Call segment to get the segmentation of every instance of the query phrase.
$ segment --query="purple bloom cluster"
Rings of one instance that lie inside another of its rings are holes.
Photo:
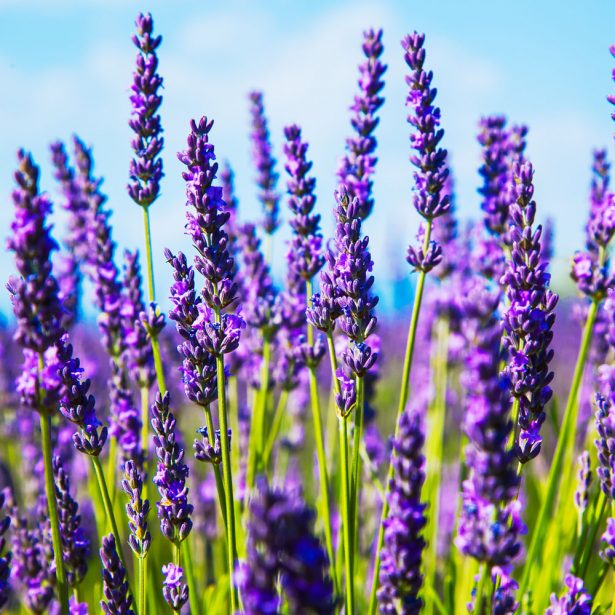
[[[508,354],[508,363],[503,372],[508,381],[511,395],[518,400],[519,410],[517,419],[520,430],[515,446],[520,462],[525,463],[539,454],[542,442],[540,429],[545,417],[544,408],[552,395],[550,383],[554,377],[549,365],[553,357],[553,351],[550,346],[553,337],[552,328],[555,318],[554,310],[559,297],[549,289],[550,277],[547,263],[541,258],[541,241],[542,227],[533,228],[537,205],[533,199],[533,167],[528,161],[521,164],[515,164],[516,202],[511,209],[511,223],[510,232],[512,252],[501,282],[506,285],[509,306],[503,318],[504,332],[504,346]]]
[[[163,583],[163,595],[165,600],[169,606],[174,612],[179,613],[184,605],[188,600],[189,595],[187,586],[183,580],[183,569],[172,563],[162,566],[162,572],[165,576]]]
[[[393,474],[389,494],[389,514],[384,523],[384,539],[378,596],[380,612],[386,615],[394,615],[399,612],[396,605],[401,605],[403,614],[411,615],[420,613],[423,603],[419,595],[423,579],[421,572],[422,555],[426,544],[422,535],[427,519],[425,513],[426,505],[421,502],[421,492],[425,477],[425,459],[422,453],[424,438],[420,415],[413,411],[407,411],[400,416],[398,436],[393,443]]]
[[[281,612],[281,600],[276,588],[278,577],[291,613],[298,615],[312,613],[323,615],[334,614],[336,605],[331,580],[328,575],[329,562],[325,550],[314,534],[315,513],[306,506],[298,494],[293,494],[270,488],[264,478],[259,478],[257,492],[250,504],[250,515],[248,529],[248,561],[239,570],[239,578],[245,615],[275,615]]]
[[[592,482],[591,459],[588,451],[584,451],[579,457],[579,467],[577,488],[574,499],[577,508],[581,515],[587,509],[589,502],[589,493]]]
[[[151,536],[148,526],[147,519],[150,508],[149,500],[143,498],[143,477],[134,461],[128,460],[124,467],[124,477],[122,481],[122,488],[129,497],[129,501],[126,505],[126,510],[130,532],[128,543],[135,554],[139,557],[146,557],[151,543]]]
[[[132,145],[136,157],[130,163],[130,183],[128,187],[128,193],[135,203],[143,207],[148,207],[157,199],[160,189],[160,181],[163,175],[163,164],[160,156],[163,146],[161,119],[158,111],[162,101],[159,91],[163,81],[158,72],[158,60],[156,52],[162,40],[162,36],[153,36],[153,20],[151,15],[139,14],[136,20],[137,35],[133,36],[133,41],[138,50],[134,80],[131,87],[132,93],[130,98],[134,115],[128,123],[135,134]]]
[[[615,518],[611,517],[607,519],[607,524],[606,529],[601,538],[603,548],[600,553],[601,558],[613,567],[615,567]]]
[[[47,218],[52,208],[50,200],[43,194],[39,193],[39,170],[28,153],[20,149],[18,153],[18,169],[14,175],[17,186],[12,195],[16,215],[11,225],[12,235],[7,243],[8,249],[15,253],[15,263],[19,276],[10,280],[8,286],[17,322],[15,340],[24,348],[36,353],[43,353],[59,341],[62,334],[62,307],[58,298],[58,284],[52,273],[51,254],[58,246],[51,236]]]
[[[0,491],[0,609],[4,608],[7,602],[9,595],[9,579],[11,570],[12,558],[12,554],[8,546],[7,536],[7,532],[11,524],[11,519],[9,514],[4,509],[6,502],[6,494]]]
[[[611,499],[615,499],[615,410],[613,407],[613,401],[605,398],[598,394],[596,397],[597,408],[595,416],[595,425],[598,436],[595,442],[598,454],[598,466],[596,472],[601,484],[601,488],[605,495]]]
[[[383,52],[382,31],[369,30],[364,32],[362,48],[366,61],[359,66],[360,77],[358,82],[359,90],[350,109],[353,113],[351,124],[356,134],[346,140],[346,152],[340,161],[337,173],[339,184],[345,186],[351,200],[357,197],[358,203],[358,214],[361,219],[367,218],[373,210],[374,202],[372,195],[372,178],[377,160],[374,154],[378,142],[373,134],[380,120],[376,115],[385,99],[380,95],[384,85],[383,76],[388,67],[379,60]]]
[[[125,460],[132,459],[142,466],[144,452],[141,448],[141,432],[142,424],[140,412],[135,403],[126,371],[115,364],[111,365],[112,374],[109,393],[110,421],[109,433],[117,440]]]
[[[113,534],[102,537],[102,547],[100,550],[100,555],[103,566],[102,572],[103,580],[103,594],[105,599],[100,602],[101,608],[105,615],[135,615],[131,607],[132,603],[132,597],[130,594],[126,577],[126,571],[119,558],[116,543]]]
[[[55,483],[60,532],[62,541],[62,559],[67,578],[67,582],[70,587],[77,587],[85,577],[88,569],[88,559],[90,552],[90,544],[81,525],[81,517],[79,513],[79,506],[71,494],[70,480],[60,458],[56,456],[53,460],[53,470]]]
[[[468,343],[462,382],[467,394],[464,427],[470,441],[466,451],[466,462],[470,475],[463,484],[462,503],[456,544],[463,553],[494,566],[507,566],[521,550],[519,534],[522,530],[517,504],[510,504],[515,498],[519,484],[515,466],[516,455],[508,446],[512,425],[509,413],[509,400],[504,383],[499,375],[501,329],[499,324],[497,308],[500,302],[500,291],[490,289],[486,279],[476,278],[468,281],[463,293],[464,330]]]
[[[184,449],[180,442],[175,418],[169,407],[169,392],[162,396],[159,392],[151,408],[152,424],[154,432],[154,443],[158,460],[157,472],[153,480],[159,491],[161,498],[156,505],[162,532],[170,541],[178,545],[189,535],[192,527],[191,516],[194,508],[188,501],[189,490],[186,483],[188,475],[188,468],[184,461]]]
[[[425,54],[424,44],[425,36],[415,32],[402,40],[402,46],[405,52],[405,62],[412,72],[405,80],[410,88],[406,103],[410,110],[408,121],[414,129],[410,136],[411,147],[417,152],[410,157],[411,162],[417,169],[414,174],[414,187],[413,204],[418,213],[429,222],[446,213],[450,207],[450,198],[444,187],[449,171],[447,167],[447,151],[439,146],[445,131],[440,127],[440,109],[434,105],[437,90],[431,86],[433,73],[424,70]],[[422,247],[408,247],[407,261],[415,270],[427,272],[434,268],[440,262],[442,255],[441,247],[426,237],[421,237]]]
[[[567,574],[564,579],[564,583],[566,587],[565,593],[559,598],[553,593],[551,597],[551,605],[545,610],[545,615],[591,615],[593,600],[585,588],[582,579],[576,577],[571,574]]]
[[[256,180],[260,190],[258,196],[263,209],[264,217],[262,225],[266,233],[273,234],[280,225],[279,216],[279,204],[280,196],[277,190],[277,182],[279,177],[275,169],[276,161],[272,154],[272,149],[263,100],[263,92],[253,91],[249,96],[252,127],[251,135],[253,160],[257,170]]]

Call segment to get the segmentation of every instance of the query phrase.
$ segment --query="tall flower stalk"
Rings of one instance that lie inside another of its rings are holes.
[[[402,44],[405,54],[404,58],[412,73],[406,79],[409,89],[406,103],[410,110],[408,121],[413,128],[410,138],[411,146],[416,152],[409,158],[415,167],[413,205],[426,222],[419,232],[420,247],[408,247],[407,262],[419,273],[414,299],[405,354],[395,432],[397,437],[399,421],[408,401],[410,376],[414,353],[417,327],[427,273],[442,261],[442,248],[431,238],[433,221],[450,210],[450,197],[444,187],[449,172],[446,163],[447,151],[439,146],[445,131],[440,127],[440,109],[434,105],[437,90],[431,86],[433,72],[424,70],[425,54],[424,43],[425,35],[415,32],[403,39]],[[384,526],[381,522],[377,542],[369,614],[374,615],[376,608],[376,596],[380,565],[380,553],[384,538]],[[385,498],[383,505],[382,520],[386,519],[388,512],[388,502]],[[394,467],[389,464],[389,480]]]
[[[186,228],[196,250],[195,267],[203,279],[202,299],[199,321],[192,324],[197,328],[196,337],[204,353],[215,358],[216,370],[218,413],[225,502],[227,517],[227,558],[229,574],[231,611],[235,612],[238,603],[234,575],[237,553],[235,521],[235,509],[226,398],[226,376],[224,366],[224,355],[236,349],[239,343],[240,332],[244,325],[243,319],[230,311],[236,302],[237,286],[233,280],[234,262],[228,251],[228,237],[223,227],[229,218],[222,199],[222,188],[213,185],[218,170],[213,145],[208,141],[213,122],[204,117],[198,122],[192,121],[186,149],[178,154],[178,158],[187,168],[182,175],[186,183],[187,209],[187,221]]]

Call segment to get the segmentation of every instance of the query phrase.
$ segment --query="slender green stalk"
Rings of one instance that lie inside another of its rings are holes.
[[[484,595],[487,576],[487,567],[483,562],[480,567],[479,576],[477,587],[475,602],[475,606],[473,612],[477,613],[477,615],[481,615],[483,611]]]
[[[89,456],[96,476],[99,490],[108,524],[110,525],[117,547],[118,555],[125,569],[128,570],[126,564],[122,547],[122,543],[109,493],[102,466],[98,456]]]
[[[156,374],[158,386],[160,393],[164,395],[167,391],[166,381],[164,373],[164,368],[162,362],[160,347],[158,338],[152,335],[150,337],[154,360]]]
[[[146,557],[140,556],[136,559],[138,559],[138,575],[139,579],[138,602],[138,611],[139,615],[146,615],[146,569],[145,567]]]
[[[409,328],[402,375],[399,401],[395,424],[395,438],[398,436],[400,418],[405,409],[408,400],[411,369],[413,360],[417,329],[426,276],[425,272],[421,271],[418,278]],[[375,615],[377,603],[377,593],[381,559],[381,551],[384,539],[384,527],[383,522],[387,518],[389,510],[388,495],[390,482],[393,475],[392,458],[389,462],[389,469],[387,475],[386,490],[378,533],[375,558],[372,577],[372,586],[368,611],[368,615]],[[432,220],[427,220],[423,248],[426,253],[431,238]]]
[[[353,524],[353,550],[358,551],[358,513],[361,467],[361,458],[360,451],[363,440],[362,434],[363,430],[364,398],[364,378],[356,376],[356,407],[354,411],[354,427],[352,457],[351,480],[351,507],[350,514]]]
[[[267,468],[271,457],[272,451],[281,429],[282,422],[285,416],[289,391],[287,389],[283,389],[280,394],[267,439],[266,440],[262,458],[263,467]]]
[[[62,557],[63,552],[59,524],[55,484],[53,472],[52,459],[51,434],[51,417],[41,407],[40,414],[40,420],[44,465],[45,483],[49,514],[49,518],[51,527],[59,602],[62,615],[68,615],[69,611],[68,602],[68,592],[65,572]]]
[[[222,356],[216,356],[217,374],[219,422],[221,435],[222,459],[224,488],[227,516],[227,559],[229,568],[230,598],[231,613],[235,613],[237,609],[237,594],[233,579],[237,549],[236,544],[235,521],[235,513],[231,464],[230,455],[230,445],[228,433],[228,420],[226,404],[224,361]],[[219,322],[219,313],[215,316]]]
[[[426,551],[424,556],[425,568],[425,587],[432,589],[436,595],[435,587],[437,567],[437,547],[441,473],[443,465],[443,441],[446,412],[446,403],[448,360],[448,346],[449,324],[447,317],[439,317],[435,325],[436,343],[436,352],[433,360],[434,382],[434,399],[431,410],[427,451],[427,475],[425,487],[425,500],[430,503],[427,527],[425,534],[428,538]],[[426,613],[433,613],[435,604],[432,600],[426,603]]]
[[[249,493],[253,489],[256,475],[257,467],[262,461],[261,457],[264,447],[261,442],[264,432],[263,425],[265,418],[265,413],[269,384],[269,370],[271,354],[271,342],[265,337],[263,345],[263,355],[261,367],[261,386],[256,398],[251,416],[250,427],[246,482],[247,486],[246,493]]]
[[[107,485],[110,485],[110,499],[113,504],[115,502],[116,490],[116,477],[117,455],[117,440],[115,437],[111,437],[109,443],[109,451],[107,461],[107,466],[106,479]]]
[[[145,239],[147,269],[148,291],[148,296],[150,304],[156,300],[154,277],[154,268],[152,254],[152,246],[151,229],[149,211],[149,207],[143,207]]]
[[[189,590],[189,599],[190,611],[192,615],[198,615],[201,613],[200,602],[197,590],[197,585],[194,578],[191,550],[188,539],[182,542],[181,547],[183,557],[184,571],[186,575],[186,579]]]
[[[597,503],[594,516],[585,546],[581,560],[579,572],[579,577],[584,579],[591,559],[593,549],[598,531],[602,524],[607,508],[607,499],[601,489],[600,491],[600,498]]]
[[[578,417],[578,396],[599,304],[597,300],[593,300],[589,309],[578,356],[563,419],[562,426],[550,468],[545,497],[541,507],[528,550],[525,565],[518,595],[522,598],[528,589],[532,572],[536,570],[538,550],[543,541],[543,537],[554,506],[562,473],[564,458],[571,455],[574,445],[576,428]]]
[[[220,468],[218,464],[212,464],[214,473],[218,497],[223,521],[226,529],[227,523],[227,514],[226,499],[223,479]],[[208,404],[204,409],[204,411],[209,435],[210,434],[215,434],[214,429],[210,406]]]
[[[349,484],[350,480],[348,462],[349,451],[348,450],[348,439],[346,418],[339,417],[340,456],[341,466],[341,474],[342,492],[341,496],[342,508],[342,517],[341,522],[343,535],[345,574],[345,613],[348,615],[354,615],[354,576],[353,572],[354,564],[352,538],[351,534],[353,526],[350,516],[350,495]]]
[[[314,436],[316,445],[319,474],[320,496],[320,511],[324,526],[325,542],[329,559],[331,563],[331,571],[335,590],[339,587],[335,571],[329,494],[329,481],[324,442],[324,438],[316,370],[316,366],[310,366],[309,371],[309,378],[313,425]],[[312,325],[307,323],[307,341],[311,349],[314,345],[314,333]],[[312,280],[306,280],[306,294],[310,302],[313,294]],[[333,373],[334,381],[336,375]]]

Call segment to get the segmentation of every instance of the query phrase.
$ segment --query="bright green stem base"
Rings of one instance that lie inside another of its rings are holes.
[[[68,590],[62,556],[63,552],[59,524],[55,484],[53,472],[52,459],[51,434],[51,416],[41,411],[40,416],[40,421],[42,440],[46,493],[48,505],[49,517],[51,527],[59,602],[62,615],[68,615],[69,611],[68,598]]]
[[[348,615],[354,615],[354,563],[352,539],[352,535],[354,524],[351,518],[350,501],[350,487],[348,439],[346,418],[339,417],[339,424],[340,450],[341,474],[341,482],[342,492],[341,496],[342,510],[341,527],[343,535],[345,579],[345,613]]]
[[[538,563],[539,547],[542,543],[555,502],[562,474],[564,460],[572,455],[574,446],[578,416],[578,396],[588,352],[590,347],[593,329],[599,304],[595,299],[590,305],[584,329],[581,343],[563,419],[562,427],[551,464],[547,485],[545,498],[542,504],[538,518],[534,525],[534,530],[528,550],[518,596],[522,599],[528,589],[532,574],[540,570]]]

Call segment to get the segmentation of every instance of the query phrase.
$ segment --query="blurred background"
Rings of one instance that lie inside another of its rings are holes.
[[[243,220],[261,219],[250,157],[248,91],[263,89],[275,154],[282,158],[282,127],[299,122],[310,145],[325,236],[331,235],[336,166],[350,131],[348,108],[355,95],[363,29],[384,28],[385,102],[380,114],[378,162],[374,185],[376,208],[364,227],[370,238],[383,311],[408,302],[409,268],[405,262],[405,249],[417,232],[418,218],[411,204],[412,173],[405,109],[405,66],[399,42],[404,34],[415,29],[426,33],[427,67],[434,71],[445,136],[456,181],[458,212],[463,221],[479,217],[480,151],[475,136],[480,115],[504,112],[514,122],[530,125],[527,155],[534,163],[539,219],[554,218],[556,234],[555,285],[560,292],[573,292],[567,279],[569,258],[583,243],[592,148],[607,147],[612,158],[614,125],[606,95],[613,91],[611,72],[615,64],[607,49],[615,40],[615,1],[601,0],[580,3],[553,0],[404,2],[310,1],[223,2],[191,1],[129,2],[125,0],[0,0],[0,236],[7,237],[13,210],[10,198],[16,149],[29,148],[43,168],[42,187],[55,197],[59,194],[50,171],[49,143],[78,134],[94,148],[97,174],[104,177],[118,248],[140,246],[142,215],[126,194],[131,133],[127,123],[130,113],[129,94],[135,51],[130,39],[139,9],[153,13],[156,32],[165,38],[159,52],[164,85],[165,171],[161,197],[151,209],[160,301],[165,306],[170,277],[162,256],[162,248],[189,249],[183,231],[184,187],[175,153],[184,146],[190,118],[207,115],[216,121],[212,136],[219,159],[228,159],[236,172],[236,188]],[[287,228],[276,233],[277,274],[283,271]],[[4,283],[12,271],[10,254],[0,250],[0,277]],[[56,210],[55,238],[62,239],[63,216]],[[0,311],[10,312],[8,292],[0,292]],[[282,163],[278,166],[283,191],[286,179]]]

